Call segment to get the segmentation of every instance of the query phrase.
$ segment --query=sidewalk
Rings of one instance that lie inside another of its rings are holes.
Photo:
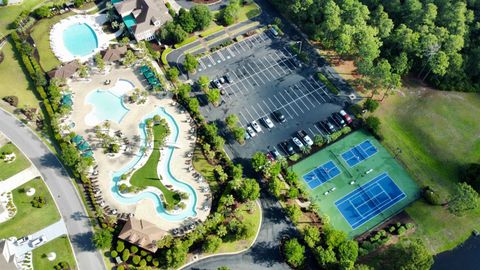
[[[0,193],[7,192],[8,192],[18,187],[35,178],[40,176],[40,174],[36,168],[35,166],[30,166],[30,167],[5,180],[4,181],[0,181]]]

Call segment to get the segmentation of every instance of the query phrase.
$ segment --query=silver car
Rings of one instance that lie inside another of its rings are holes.
[[[297,137],[293,137],[292,140],[297,147],[299,148],[303,148],[304,146],[304,145]]]
[[[249,126],[248,125],[246,129],[247,131],[247,132],[252,138],[256,136],[256,134],[254,130]]]
[[[251,125],[253,128],[257,133],[262,131],[261,127],[259,125],[256,121],[252,121],[251,124]]]

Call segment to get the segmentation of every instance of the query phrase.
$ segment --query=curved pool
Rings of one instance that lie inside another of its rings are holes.
[[[147,191],[142,191],[137,194],[121,194],[118,188],[118,184],[122,175],[128,172],[138,164],[144,155],[141,150],[136,154],[132,161],[123,168],[113,174],[113,178],[111,190],[115,198],[122,204],[134,204],[144,199],[151,199],[154,203],[157,214],[163,218],[170,221],[180,221],[189,217],[193,217],[197,215],[195,210],[197,202],[196,194],[193,188],[189,185],[179,180],[172,175],[170,165],[174,149],[174,146],[168,146],[168,144],[176,144],[179,134],[179,129],[175,120],[171,115],[167,113],[163,107],[159,107],[153,112],[143,118],[139,126],[141,141],[144,147],[147,147],[146,134],[146,120],[157,114],[166,120],[170,128],[171,133],[166,140],[166,146],[164,146],[161,152],[160,164],[158,173],[162,176],[162,181],[173,186],[175,190],[179,190],[185,192],[189,195],[188,199],[182,201],[186,204],[186,208],[175,213],[168,213],[164,208],[161,198],[155,192]]]
[[[86,56],[94,52],[94,50],[98,48],[98,41],[97,36],[95,32],[88,24],[84,23],[77,23],[69,26],[63,31],[63,42],[66,49],[75,57],[81,57]]]
[[[85,99],[86,104],[90,104],[94,107],[92,111],[86,115],[85,120],[86,123],[91,126],[97,125],[107,120],[120,123],[129,111],[129,110],[125,105],[123,101],[123,96],[129,91],[133,90],[135,87],[129,80],[118,80],[113,87],[106,90],[100,89],[95,90],[89,93]]]

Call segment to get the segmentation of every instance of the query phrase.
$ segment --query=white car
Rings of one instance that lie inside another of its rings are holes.
[[[31,240],[32,236],[31,238],[31,235],[27,235],[27,236],[20,238],[16,241],[17,246],[18,245],[21,245],[30,240]]]
[[[259,125],[256,121],[252,121],[251,124],[251,125],[253,128],[257,133],[262,131],[261,127]]]
[[[304,130],[301,130],[297,132],[298,136],[309,146],[311,146],[315,143],[312,140]]]
[[[292,140],[297,147],[299,148],[303,148],[304,146],[304,145],[297,137],[293,137]]]
[[[247,131],[247,132],[252,138],[256,136],[256,134],[254,130],[249,126],[248,125],[246,129]]]
[[[32,241],[31,244],[32,247],[37,247],[42,244],[46,242],[47,242],[47,240],[46,236],[43,235],[38,238]]]
[[[262,120],[267,127],[271,129],[272,127],[273,129],[274,125],[272,121],[267,117],[269,116],[266,116],[262,118]]]

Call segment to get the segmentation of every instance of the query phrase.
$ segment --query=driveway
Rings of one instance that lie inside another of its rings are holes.
[[[37,136],[27,127],[11,115],[0,109],[0,132],[3,132],[12,142],[16,144],[38,169],[50,190],[64,220],[76,257],[79,269],[83,270],[98,269],[106,269],[100,253],[92,244],[91,240],[93,233],[87,214],[79,195],[71,179],[57,158]]]
[[[201,260],[182,269],[194,269],[199,270],[216,269],[222,266],[226,266],[232,269],[240,270],[275,269],[275,270],[290,269],[290,267],[284,262],[280,252],[281,235],[297,236],[298,234],[295,227],[286,218],[279,203],[273,198],[266,194],[262,194],[261,199],[261,203],[263,215],[263,222],[258,236],[255,243],[250,249],[243,253],[236,255],[229,255],[212,257]]]

